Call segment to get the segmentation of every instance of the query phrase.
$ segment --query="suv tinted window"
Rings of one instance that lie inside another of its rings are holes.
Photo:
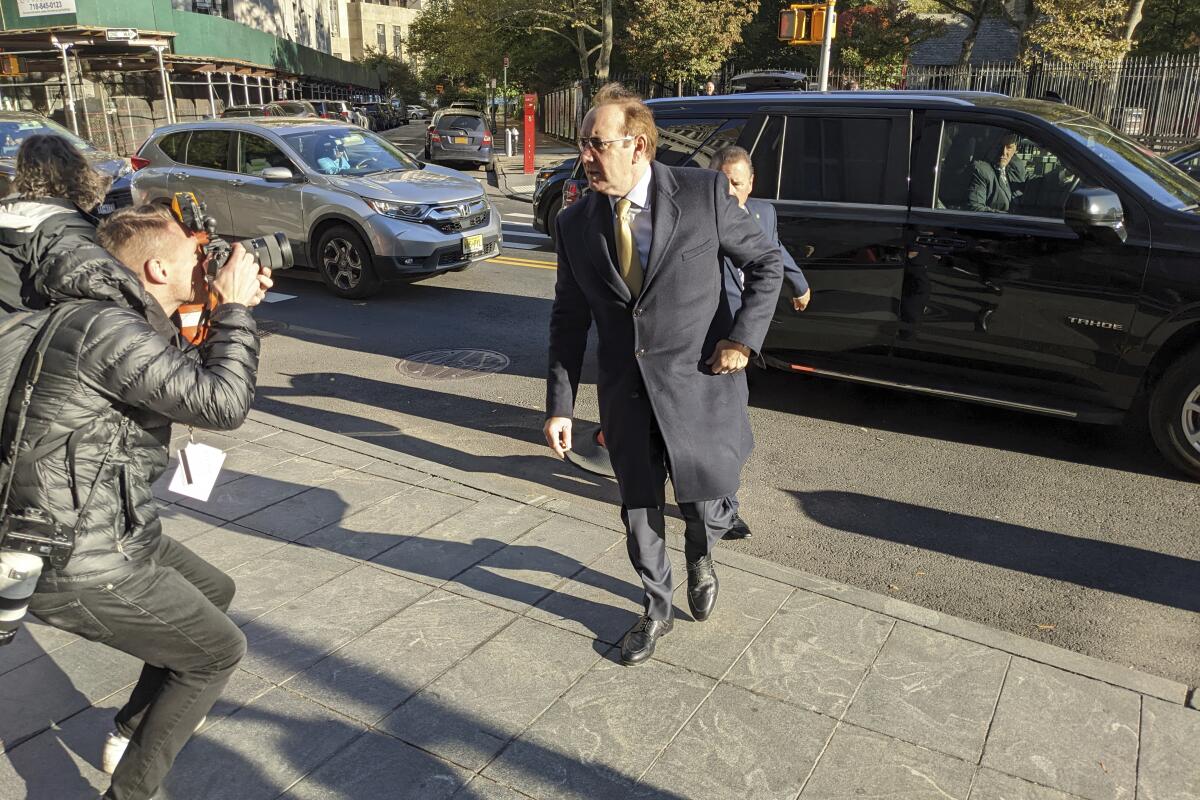
[[[1061,219],[1067,197],[1080,183],[1080,176],[1053,151],[1012,130],[994,125],[948,121],[943,126],[938,172],[937,207],[969,211],[1013,214]]]
[[[736,119],[728,121],[693,154],[689,161],[689,165],[694,165],[703,168],[708,168],[715,153],[727,146],[736,144],[746,125],[746,119]]]
[[[239,164],[239,173],[260,176],[265,168],[272,167],[282,167],[296,171],[290,159],[272,142],[260,136],[242,133],[240,145]]]
[[[782,173],[779,188],[779,199],[790,200],[887,205],[902,205],[906,203],[907,147],[894,145],[900,119],[869,117],[793,117],[787,119]]]
[[[780,116],[773,116],[766,119],[751,149],[753,169],[755,176],[753,196],[776,199],[779,171],[779,164],[783,148],[784,118]]]
[[[197,167],[224,170],[228,169],[228,150],[232,135],[231,131],[209,130],[193,131],[187,149],[186,164]]]
[[[718,128],[723,121],[719,119],[690,119],[686,120],[664,120],[658,124],[658,145],[655,158],[661,163],[669,166],[690,165],[689,158]]]
[[[162,138],[158,144],[160,150],[171,159],[176,162],[181,162],[185,151],[185,145],[190,132],[183,131],[170,134]]]

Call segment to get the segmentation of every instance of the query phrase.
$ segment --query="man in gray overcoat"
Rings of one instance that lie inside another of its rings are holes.
[[[779,250],[730,194],[725,176],[709,170],[667,167],[653,162],[658,136],[651,112],[640,99],[614,84],[600,90],[580,129],[580,157],[592,191],[587,198],[563,211],[558,218],[558,273],[550,326],[546,439],[560,458],[571,448],[571,421],[590,325],[594,319],[598,334],[600,421],[619,486],[630,558],[645,587],[644,615],[622,640],[621,659],[627,666],[642,663],[653,654],[656,640],[673,628],[671,567],[665,544],[665,481],[670,476],[684,521],[689,610],[701,622],[713,612],[719,586],[711,555],[714,544],[731,526],[741,470],[752,449],[744,368],[765,337],[781,286],[783,271]],[[732,314],[722,288],[722,258],[729,257],[745,276],[741,309]]]

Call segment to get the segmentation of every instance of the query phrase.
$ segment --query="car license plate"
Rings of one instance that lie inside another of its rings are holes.
[[[464,145],[469,143],[468,137],[456,136],[452,138],[452,143],[456,144]]]
[[[474,255],[483,253],[484,249],[484,242],[482,233],[465,237],[463,240],[463,251],[465,255]]]
[[[115,210],[115,205],[111,203],[103,203],[96,207],[96,216],[106,216],[112,214]]]

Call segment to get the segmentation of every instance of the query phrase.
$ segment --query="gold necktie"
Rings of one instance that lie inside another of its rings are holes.
[[[628,198],[622,198],[616,202],[616,217],[615,240],[619,271],[634,298],[638,297],[642,288],[644,276],[643,268],[631,228],[629,213],[631,202]]]

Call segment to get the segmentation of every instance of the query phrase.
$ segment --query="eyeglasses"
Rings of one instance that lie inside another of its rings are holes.
[[[581,137],[576,140],[577,147],[581,153],[589,148],[597,152],[605,152],[613,143],[631,141],[637,137],[628,135],[624,137],[612,139],[601,139],[597,137]]]

